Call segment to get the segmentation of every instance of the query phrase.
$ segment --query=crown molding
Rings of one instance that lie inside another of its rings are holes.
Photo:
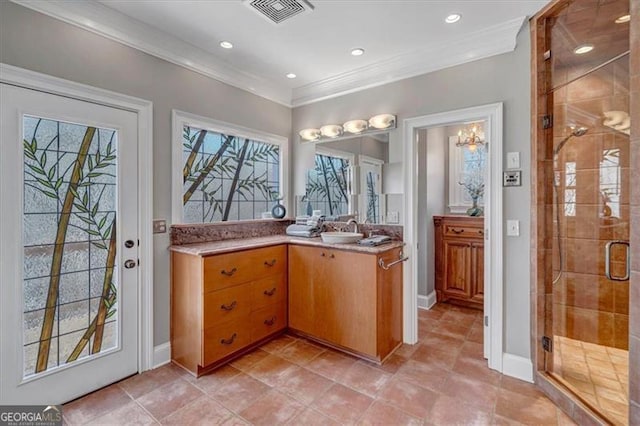
[[[431,43],[420,49],[409,52],[293,89],[279,85],[265,78],[234,67],[216,58],[213,54],[122,13],[92,0],[77,1],[73,0],[10,0],[15,3],[92,32],[209,77],[288,107],[296,107],[340,96],[499,54],[513,51],[516,46],[516,37],[526,17],[520,17],[467,35],[447,43]]]
[[[262,77],[235,68],[223,62],[209,52],[192,45],[151,26],[92,0],[75,1],[71,0],[10,0],[15,3],[92,32],[214,79],[291,108],[291,89],[283,86],[278,86]]]
[[[481,30],[444,44],[440,43],[432,43],[418,50],[406,53],[303,86],[294,89],[292,103],[293,107],[304,105],[336,97],[427,73],[515,50],[516,46],[516,37],[527,17],[522,16]]]

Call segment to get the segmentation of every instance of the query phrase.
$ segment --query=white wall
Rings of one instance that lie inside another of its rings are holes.
[[[10,2],[0,0],[0,62],[153,101],[153,153],[154,173],[153,182],[154,218],[171,220],[171,112],[173,108],[287,137],[291,131],[291,109],[242,90],[232,87],[100,36]],[[169,340],[169,233],[154,235],[154,344],[159,345]]]
[[[421,258],[418,261],[418,294],[426,296],[435,291],[435,257],[433,216],[446,214],[445,194],[447,191],[446,178],[448,167],[448,136],[445,126],[419,131],[418,154],[418,237],[419,250],[417,255]]]
[[[390,162],[401,161],[403,152],[402,139],[402,121],[407,118],[504,101],[504,152],[520,151],[523,167],[522,186],[504,189],[504,218],[520,220],[521,237],[505,238],[504,244],[505,340],[505,352],[530,358],[530,324],[529,307],[530,275],[529,270],[530,172],[530,42],[527,22],[520,32],[517,40],[518,46],[514,52],[500,55],[377,87],[321,102],[294,108],[292,120],[294,140],[292,147],[294,190],[299,193],[298,181],[303,177],[307,159],[307,149],[298,143],[297,131],[324,123],[341,122],[357,117],[368,117],[385,112],[398,114],[399,128],[390,133]],[[388,210],[394,208],[401,209],[402,201],[394,195],[393,207],[389,204]]]

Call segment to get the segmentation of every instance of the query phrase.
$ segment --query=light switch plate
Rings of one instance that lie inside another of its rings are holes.
[[[162,219],[158,219],[160,220],[153,220],[153,232],[154,234],[161,233],[166,233],[167,231],[166,224],[166,220]]]
[[[519,236],[519,220],[507,220],[507,236]]]
[[[388,211],[387,214],[387,222],[391,224],[395,224],[399,223],[399,212],[395,211]]]
[[[507,164],[506,168],[509,169],[519,169],[520,167],[520,153],[518,152],[508,152],[507,155]]]

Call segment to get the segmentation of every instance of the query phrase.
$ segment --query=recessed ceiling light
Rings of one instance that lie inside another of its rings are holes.
[[[231,49],[233,48],[233,44],[231,42],[227,41],[221,41],[220,44],[221,47],[225,49]]]
[[[629,22],[631,19],[630,13],[626,15],[621,16],[615,20],[615,23],[620,24]]]
[[[365,52],[366,51],[362,48],[355,48],[351,50],[351,55],[354,56],[360,56],[364,54]]]
[[[450,14],[450,15],[446,17],[445,22],[450,24],[453,23],[457,22],[461,19],[461,15],[459,14]]]
[[[584,54],[589,52],[593,50],[594,48],[594,46],[590,44],[585,44],[580,46],[579,46],[574,49],[574,53],[577,54]]]
[[[290,73],[286,74],[286,77],[290,79],[293,79],[297,77],[298,76],[294,73]]]

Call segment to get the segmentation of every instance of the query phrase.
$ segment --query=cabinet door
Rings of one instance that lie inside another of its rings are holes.
[[[320,251],[320,258],[324,261],[322,265],[322,271],[316,271],[318,277],[323,277],[316,284],[314,288],[315,302],[315,318],[318,337],[338,345],[372,356],[376,356],[376,301],[377,295],[376,266],[376,256],[372,255],[324,249]]]
[[[471,297],[471,243],[463,241],[443,240],[445,277],[443,290],[446,295],[449,296],[467,299]]]
[[[316,335],[316,315],[315,308],[317,303],[315,299],[314,290],[315,283],[319,278],[315,274],[319,267],[318,263],[320,262],[318,249],[310,247],[290,245],[288,249],[288,262],[289,278],[288,282],[289,316],[289,326],[296,330],[313,335]]]
[[[472,289],[471,293],[472,299],[481,302],[484,300],[484,247],[483,243],[478,244],[474,243],[471,248],[473,261],[472,274]]]

